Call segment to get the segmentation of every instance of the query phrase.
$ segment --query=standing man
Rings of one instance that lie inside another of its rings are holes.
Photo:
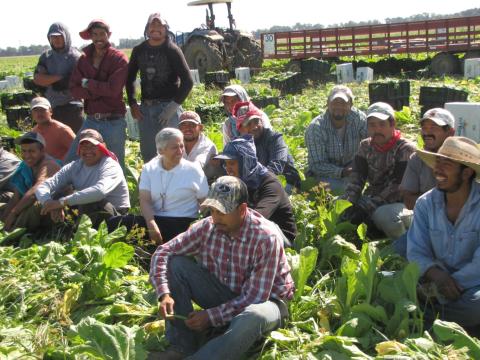
[[[158,132],[165,127],[178,127],[179,117],[181,110],[180,106],[186,98],[193,86],[193,81],[187,63],[181,50],[168,38],[168,25],[165,19],[158,13],[154,13],[149,16],[145,30],[145,41],[133,48],[128,69],[128,75],[126,89],[132,116],[139,122],[140,138],[140,146],[142,157],[145,163],[157,155],[155,144],[155,137]],[[134,84],[139,70],[141,81],[141,105],[139,106],[135,97],[135,88]]]
[[[47,37],[51,48],[42,54],[36,67],[33,80],[35,84],[46,88],[45,97],[49,100],[52,105],[53,117],[71,128],[76,134],[83,124],[83,103],[80,101],[75,101],[69,89],[69,83],[71,74],[81,54],[77,49],[71,46],[71,37],[67,28],[61,23],[53,23],[48,30]]]
[[[111,46],[109,40],[111,33],[108,25],[104,20],[97,19],[90,22],[87,28],[80,33],[80,37],[85,40],[92,40],[91,44],[84,48],[84,53],[80,58],[70,80],[70,89],[75,99],[84,99],[87,117],[81,130],[90,128],[98,131],[102,136],[109,149],[114,152],[123,168],[124,164],[126,133],[126,123],[125,118],[126,108],[123,99],[123,90],[126,80],[128,61],[126,55]],[[78,136],[76,137],[65,162],[69,162],[77,158],[76,151],[78,147]]]
[[[220,178],[212,185],[206,200],[201,204],[202,208],[210,210],[210,216],[194,224],[185,232],[159,247],[152,258],[150,278],[160,302],[159,306],[160,314],[165,318],[174,314],[185,316],[187,320],[175,319],[167,323],[166,336],[172,346],[160,355],[159,359],[181,359],[189,355],[199,359],[239,359],[265,333],[281,326],[288,313],[287,301],[293,297],[294,286],[279,232],[274,225],[255,211],[247,207],[248,187],[239,179],[228,175]],[[199,344],[199,333],[213,327],[221,328],[229,327],[223,334],[203,344]],[[193,311],[192,300],[205,310]]]
[[[359,224],[363,222],[373,225],[391,238],[397,238],[407,230],[402,219],[403,204],[399,186],[401,182],[410,156],[416,150],[414,145],[403,138],[400,131],[395,128],[395,117],[393,108],[389,104],[378,102],[371,105],[367,111],[368,138],[361,141],[358,152],[355,156],[353,164],[353,170],[343,198],[351,202],[353,206],[347,209],[344,214],[345,218],[355,224]],[[367,189],[363,189],[368,182]]]
[[[407,254],[408,260],[419,265],[423,282],[421,289],[433,285],[436,289],[436,301],[429,301],[430,306],[425,309],[425,318],[430,324],[437,316],[443,320],[455,322],[469,330],[478,329],[480,322],[480,278],[478,274],[480,267],[480,186],[477,181],[480,177],[480,151],[477,144],[469,138],[452,136],[447,138],[437,152],[418,150],[417,154],[432,170],[437,183],[435,188],[420,196],[416,202],[412,224],[408,233]]]
[[[31,115],[36,124],[32,131],[41,134],[45,140],[46,144],[46,150],[47,154],[58,160],[63,161],[68,152],[75,137],[75,134],[70,127],[52,118],[52,109],[50,103],[46,98],[40,97],[36,97],[31,102]]]
[[[308,151],[308,166],[307,175],[314,176],[317,180],[327,183],[333,191],[343,192],[352,172],[354,157],[358,150],[360,142],[367,137],[367,127],[365,114],[353,106],[354,95],[348,87],[341,85],[333,86],[328,98],[327,111],[323,114],[313,119],[306,131],[305,140]]]

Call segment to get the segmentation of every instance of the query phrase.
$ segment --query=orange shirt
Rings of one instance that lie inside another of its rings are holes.
[[[63,161],[75,137],[75,134],[72,129],[68,126],[56,120],[52,119],[49,123],[39,126],[38,124],[31,130],[34,132],[40,133],[44,138],[46,142],[46,150],[47,154],[48,154],[56,159]]]

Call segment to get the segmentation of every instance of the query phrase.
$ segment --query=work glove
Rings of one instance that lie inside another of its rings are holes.
[[[159,124],[163,127],[167,126],[167,125],[169,121],[175,114],[180,106],[180,105],[173,101],[170,101],[165,107],[159,116]]]

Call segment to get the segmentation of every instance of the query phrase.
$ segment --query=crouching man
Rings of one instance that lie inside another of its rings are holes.
[[[48,178],[56,173],[60,168],[57,162],[50,156],[46,152],[46,142],[42,135],[32,132],[28,132],[15,140],[16,144],[20,145],[22,161],[17,168],[10,181],[10,185],[14,190],[14,194],[8,203],[0,219],[4,222],[7,232],[16,228],[27,228],[28,231],[32,232],[42,225],[47,225],[40,216],[40,206],[36,201],[35,192],[40,185]]]
[[[85,214],[90,217],[94,226],[98,226],[102,220],[106,220],[112,216],[125,214],[130,206],[128,187],[121,167],[115,155],[107,149],[100,133],[92,129],[85,129],[79,133],[78,153],[81,158],[66,165],[54,176],[37,188],[36,194],[37,198],[42,205],[42,214],[51,214],[53,221],[64,221],[64,206],[77,207],[80,214]],[[57,200],[53,199],[54,194],[59,194],[70,185],[74,192]]]
[[[212,215],[192,225],[186,232],[159,247],[152,258],[150,278],[158,296],[160,314],[165,318],[174,314],[185,316],[187,320],[175,319],[167,323],[166,336],[170,343],[170,348],[159,355],[158,359],[182,359],[187,356],[193,359],[238,359],[266,332],[277,329],[288,315],[286,301],[293,297],[294,286],[282,243],[282,238],[275,226],[255,211],[247,207],[248,190],[246,186],[240,179],[230,176],[220,177],[212,186],[206,200],[201,204],[202,209],[209,209]],[[200,333],[210,328],[223,328],[227,331],[204,344],[199,344]],[[205,310],[193,311],[192,300]],[[194,262],[190,257],[196,257]]]
[[[443,320],[455,322],[468,329],[480,326],[480,278],[478,274],[480,267],[480,186],[480,151],[477,144],[466,137],[447,137],[437,153],[418,149],[417,154],[433,171],[437,186],[419,197],[414,208],[413,221],[407,236],[407,259],[418,264],[425,283],[430,284],[436,287],[436,298],[432,300],[433,308],[428,307],[425,311],[425,319],[430,323],[438,316]],[[428,288],[424,283],[420,289]]]

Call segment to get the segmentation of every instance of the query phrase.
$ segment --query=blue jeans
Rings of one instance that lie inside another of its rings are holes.
[[[277,328],[281,325],[282,317],[279,306],[275,302],[267,301],[259,304],[253,304],[245,308],[243,312],[235,316],[230,323],[227,330],[221,335],[209,341],[205,345],[201,344],[201,334],[190,330],[182,320],[167,321],[166,336],[173,348],[189,356],[188,359],[202,360],[227,359],[232,360],[240,358],[257,340],[261,339],[262,335]],[[175,303],[175,313],[186,316],[193,310],[192,300],[204,309],[213,308],[229,301],[238,296],[222,283],[206,269],[200,266],[189,258],[182,256],[174,256],[169,259],[167,278],[170,290]]]
[[[124,168],[126,134],[126,122],[123,116],[118,117],[118,119],[110,120],[97,120],[90,116],[87,116],[82,126],[72,144],[65,161],[65,164],[78,159],[77,150],[79,141],[78,138],[78,134],[85,129],[93,129],[98,131],[102,136],[108,149],[115,153],[119,161],[120,165]]]
[[[164,108],[168,105],[170,101],[167,101],[152,105],[140,104],[140,110],[143,116],[143,119],[138,121],[140,140],[140,148],[142,157],[145,163],[154,158],[157,154],[155,139],[156,134],[165,127],[160,125],[158,120],[160,115]],[[177,111],[176,115],[170,119],[166,127],[178,128],[179,118],[182,112],[181,106]]]

